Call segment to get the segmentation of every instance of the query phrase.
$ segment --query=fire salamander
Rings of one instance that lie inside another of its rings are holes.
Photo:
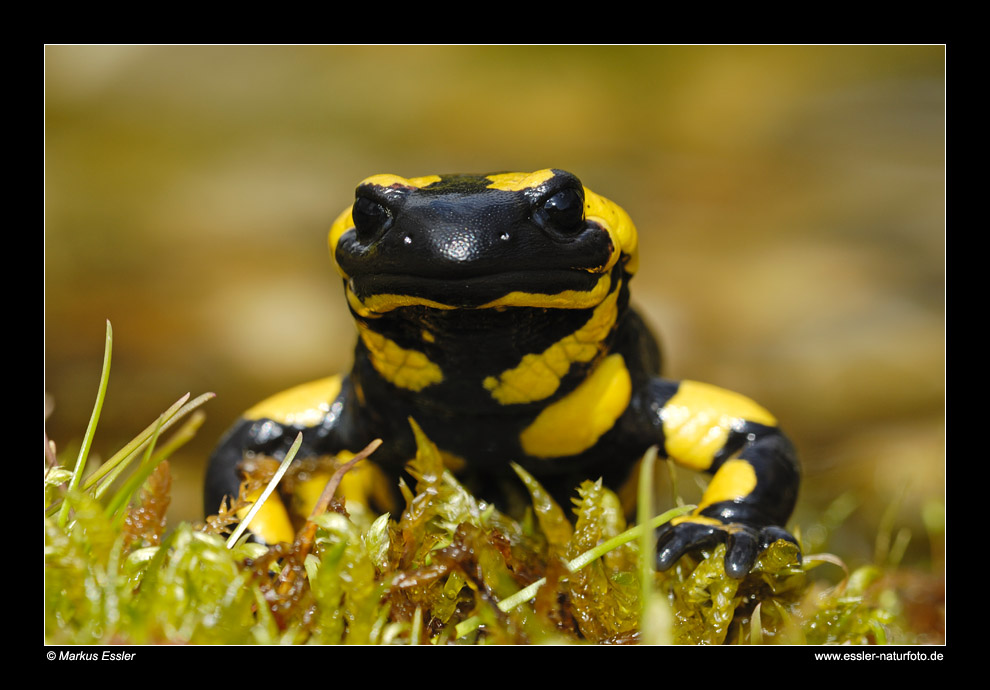
[[[299,459],[359,450],[376,437],[387,440],[372,458],[392,487],[416,449],[408,418],[413,418],[442,451],[451,468],[479,496],[504,505],[521,485],[508,468],[513,460],[534,475],[564,506],[582,480],[601,477],[613,489],[624,484],[648,447],[658,444],[661,454],[683,466],[714,475],[697,509],[659,532],[657,566],[666,570],[688,551],[726,542],[728,574],[742,578],[761,551],[777,539],[796,541],[783,528],[795,504],[800,474],[794,451],[770,412],[742,395],[702,383],[659,378],[660,356],[653,336],[629,303],[629,283],[637,268],[637,232],[627,212],[562,170],[548,169],[530,173],[405,177],[378,174],[359,183],[354,203],[337,218],[329,232],[329,248],[359,332],[352,371],[287,390],[248,410],[215,449],[206,477],[206,508],[214,513],[223,496],[238,493],[238,464],[251,454],[282,458],[300,430],[304,438]],[[284,504],[271,499],[250,527],[260,540],[271,542],[293,538]]]

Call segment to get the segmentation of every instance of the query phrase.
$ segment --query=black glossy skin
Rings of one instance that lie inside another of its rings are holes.
[[[316,426],[284,425],[268,419],[240,419],[214,452],[206,477],[205,509],[212,514],[224,495],[236,494],[239,481],[236,467],[246,453],[282,458],[299,430],[305,437],[298,458],[358,450],[377,437],[386,441],[373,457],[394,483],[415,451],[407,418],[412,417],[442,450],[465,460],[459,477],[478,495],[511,509],[525,503],[524,490],[508,466],[511,460],[526,468],[565,506],[582,480],[601,478],[614,489],[622,485],[647,447],[657,444],[666,455],[664,417],[684,384],[660,378],[660,354],[652,334],[629,304],[630,256],[616,246],[616,235],[582,213],[591,195],[572,174],[554,170],[552,177],[522,190],[494,189],[485,176],[446,176],[430,186],[362,184],[350,218],[342,217],[345,229],[331,245],[355,319],[363,333],[386,338],[404,350],[421,353],[442,372],[442,379],[413,390],[384,376],[365,337],[358,338],[353,366],[329,412]],[[658,568],[668,568],[686,551],[728,541],[727,568],[737,578],[748,571],[759,552],[778,538],[795,541],[782,527],[796,502],[799,472],[792,446],[774,425],[740,420],[720,449],[705,459],[705,471],[716,472],[729,458],[742,459],[753,471],[756,485],[730,500],[718,501],[659,535]],[[525,355],[542,352],[588,324],[597,305],[486,306],[512,292],[533,293],[524,299],[538,302],[547,295],[585,293],[600,281],[615,305],[616,317],[587,361],[572,361],[552,396],[507,405],[490,396],[485,382],[517,366]],[[551,457],[534,456],[523,447],[520,436],[549,405],[575,394],[608,356],[620,355],[632,387],[627,405],[597,441],[579,452]],[[378,311],[367,308],[376,295],[398,296]]]

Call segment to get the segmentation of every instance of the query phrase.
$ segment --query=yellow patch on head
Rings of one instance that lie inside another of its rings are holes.
[[[383,378],[401,388],[413,391],[419,391],[428,386],[443,381],[443,374],[439,366],[428,359],[424,353],[414,350],[403,348],[393,341],[359,323],[358,327],[360,336],[368,350],[371,363]]]
[[[360,182],[358,186],[368,185],[372,185],[384,188],[396,187],[415,188],[422,188],[441,181],[440,175],[433,175],[410,178],[405,178],[398,175],[390,174],[377,174],[366,178]]]
[[[705,470],[710,467],[715,455],[723,448],[731,431],[749,421],[771,426],[776,426],[776,420],[768,411],[747,397],[715,386],[691,381],[682,381],[677,392],[666,404],[661,412],[667,454],[678,463],[696,470]]]
[[[523,451],[534,457],[551,458],[578,454],[594,446],[600,437],[613,427],[628,405],[632,393],[631,378],[621,355],[615,354],[605,358],[586,380],[570,393],[547,407],[519,436]]]
[[[242,416],[249,420],[270,419],[281,424],[311,427],[321,423],[341,389],[342,377],[335,375],[294,387],[266,399],[246,411]]]
[[[569,371],[573,362],[589,362],[601,352],[602,343],[609,334],[618,316],[617,299],[621,286],[621,281],[612,293],[596,307],[588,321],[577,331],[567,336],[540,353],[527,354],[521,360],[519,365],[502,373],[498,377],[490,376],[484,380],[483,385],[499,403],[505,405],[531,402],[546,399],[556,392],[562,379]]]
[[[348,277],[340,267],[337,262],[335,255],[335,250],[340,238],[345,232],[354,227],[352,216],[352,208],[348,206],[335,220],[332,225],[328,235],[328,245],[331,258],[336,269],[341,276],[345,278]]]
[[[377,174],[364,179],[359,185],[373,185],[385,188],[396,186],[410,188],[421,188],[440,181],[440,176],[436,175],[408,178],[392,174]],[[335,252],[337,244],[341,236],[350,229],[354,227],[352,216],[352,206],[350,206],[337,217],[332,225],[328,235],[328,243],[330,254],[338,271],[343,277],[347,277],[336,263]]]
[[[554,177],[555,173],[550,168],[530,173],[519,172],[496,174],[485,176],[491,183],[487,188],[503,191],[522,191],[539,185]]]
[[[612,260],[605,270],[611,267],[622,253],[629,257],[626,264],[625,269],[629,274],[635,273],[638,266],[638,236],[635,226],[627,212],[615,203],[597,194],[585,187],[585,216],[586,220],[598,222],[611,236],[615,249]]]

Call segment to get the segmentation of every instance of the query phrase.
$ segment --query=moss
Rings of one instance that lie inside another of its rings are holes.
[[[683,644],[852,644],[939,642],[942,607],[939,582],[889,567],[860,567],[834,587],[811,580],[809,573],[826,562],[845,566],[833,555],[809,555],[799,565],[795,546],[781,540],[770,547],[747,576],[739,581],[724,574],[724,546],[686,557],[666,573],[653,572],[651,535],[656,526],[689,506],[628,528],[618,498],[599,482],[587,481],[575,490],[573,523],[533,478],[516,468],[532,499],[532,509],[516,520],[468,493],[444,467],[437,449],[412,421],[419,451],[408,467],[416,486],[402,486],[406,506],[399,516],[348,515],[329,498],[292,543],[268,547],[211,533],[234,526],[233,510],[206,525],[179,524],[163,537],[170,482],[164,457],[189,434],[188,423],[155,452],[158,436],[209,397],[201,396],[196,405],[181,400],[87,478],[58,464],[53,453],[45,453],[45,639],[52,644],[122,643],[263,644],[480,644],[673,642]],[[131,477],[111,496],[108,480]]]

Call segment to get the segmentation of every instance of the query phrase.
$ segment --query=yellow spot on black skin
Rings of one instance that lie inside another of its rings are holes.
[[[738,458],[733,458],[723,463],[713,477],[704,493],[696,510],[690,515],[678,518],[672,523],[690,522],[714,525],[727,528],[719,521],[699,514],[711,505],[727,501],[735,501],[750,495],[757,485],[757,476],[754,468],[748,461]]]
[[[600,437],[612,428],[627,407],[631,397],[631,379],[621,354],[607,356],[583,383],[566,396],[545,408],[538,416],[519,436],[524,451],[533,457],[552,458],[578,454],[594,446]]]
[[[530,293],[519,291],[510,292],[502,297],[485,304],[479,308],[516,307],[527,307],[569,309],[581,309],[590,308],[600,303],[608,293],[611,281],[610,276],[606,274],[601,277],[593,288],[587,291],[567,290],[556,293]]]
[[[367,178],[358,185],[371,184],[384,187],[396,186],[414,188],[421,188],[440,181],[441,177],[436,175],[413,178],[404,178],[397,175],[387,174],[379,174]],[[348,206],[335,220],[331,227],[328,237],[328,242],[331,258],[334,258],[336,247],[341,235],[350,229],[354,227],[351,210]],[[342,276],[346,276],[334,260],[334,265]]]
[[[282,542],[291,543],[295,537],[295,532],[293,528],[287,511],[278,494],[273,492],[258,511],[248,526],[251,532],[257,535],[267,544],[274,544]],[[259,489],[247,496],[248,501],[257,501],[264,489]],[[237,512],[238,517],[244,519],[252,506],[247,506]]]
[[[732,501],[749,495],[755,489],[757,482],[756,474],[752,465],[745,460],[736,458],[729,460],[722,464],[705,491],[697,510],[700,511],[709,506],[724,501]]]
[[[382,314],[398,308],[410,306],[423,306],[443,310],[452,310],[456,307],[425,298],[406,295],[390,294],[376,294],[361,301],[354,295],[354,299],[361,305],[361,308],[375,314]]]
[[[352,291],[349,287],[345,287],[345,295],[349,305],[352,310],[356,315],[366,319],[380,318],[381,314],[372,311],[366,307]]]
[[[603,342],[614,326],[618,315],[617,299],[621,286],[621,280],[613,292],[597,306],[588,321],[581,328],[539,353],[525,354],[518,366],[504,372],[497,377],[489,376],[483,382],[484,388],[490,392],[493,398],[503,405],[525,403],[546,399],[554,394],[573,363],[578,362],[591,362],[601,351]]]
[[[298,482],[293,491],[294,512],[298,515],[308,516],[312,513],[326,485],[332,477],[332,472],[328,471],[313,472],[305,481]]]
[[[439,366],[428,359],[424,353],[401,347],[393,341],[363,325],[358,324],[359,334],[368,350],[371,363],[381,376],[398,387],[417,392],[433,384],[440,383],[443,379],[443,374]]]
[[[308,427],[316,426],[323,420],[341,389],[342,377],[336,375],[297,386],[270,397],[246,411],[243,416],[248,420],[270,419],[281,424]]]
[[[566,290],[556,293],[533,293],[514,291],[478,307],[480,309],[512,307],[526,307],[568,309],[584,309],[597,306],[608,293],[611,280],[610,275],[603,275],[591,290],[586,291]],[[348,289],[348,299],[355,312],[362,316],[368,315],[375,316],[403,307],[414,306],[423,306],[443,310],[455,310],[455,306],[416,296],[383,293],[369,296],[362,301]]]
[[[424,176],[412,178],[406,178],[392,174],[378,174],[365,178],[358,186],[371,185],[386,188],[395,186],[413,188],[422,188],[441,181],[441,177],[437,175]]]
[[[531,188],[536,187],[553,178],[554,174],[553,170],[549,169],[545,169],[531,173],[519,173],[521,172],[496,174],[485,176],[491,183],[488,188],[503,191],[523,191]]]
[[[340,481],[335,495],[345,501],[348,511],[352,513],[363,510],[370,510],[372,505],[382,506],[389,511],[395,510],[394,499],[387,489],[388,483],[383,471],[372,462],[365,461],[357,464],[344,474]],[[312,513],[322,493],[333,474],[331,470],[322,470],[313,473],[304,481],[298,483],[293,492],[294,514],[308,516]],[[354,452],[342,451],[336,454],[337,465],[343,465],[354,457]]]
[[[671,524],[676,525],[689,522],[689,523],[704,524],[718,527],[722,529],[727,529],[728,526],[716,519],[694,514],[690,514],[674,518],[671,522]]]
[[[682,381],[677,392],[664,406],[662,414],[666,454],[682,465],[698,471],[708,470],[715,456],[724,446],[731,431],[749,421],[771,426],[776,426],[776,420],[769,412],[745,396],[718,387],[692,381]]]
[[[336,260],[335,255],[336,247],[341,236],[346,232],[354,227],[352,215],[352,207],[348,206],[334,221],[328,234],[328,243],[330,254],[334,266],[340,275],[346,278],[348,277],[340,267]]]
[[[585,219],[591,221],[595,221],[609,233],[615,248],[611,262],[603,270],[607,271],[623,254],[626,258],[625,270],[630,274],[634,274],[638,267],[638,236],[635,226],[627,212],[619,206],[585,187]]]

